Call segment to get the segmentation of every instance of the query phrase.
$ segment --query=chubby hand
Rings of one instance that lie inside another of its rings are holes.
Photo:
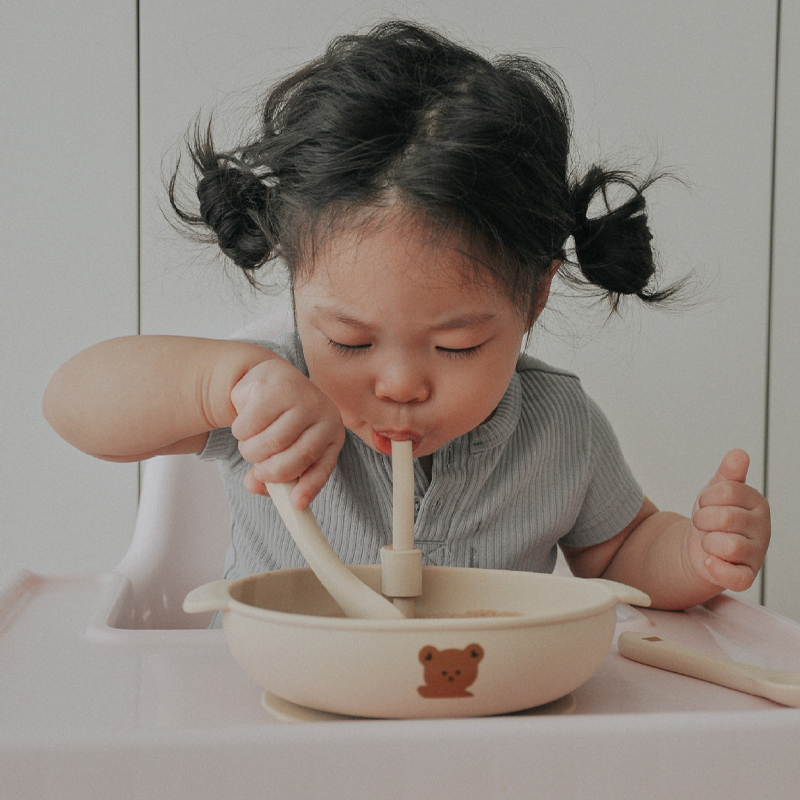
[[[292,493],[292,500],[297,508],[305,508],[318,493],[332,473],[345,437],[345,432],[339,411],[333,402],[296,368],[280,357],[263,362],[250,369],[234,387],[231,393],[231,401],[238,415],[230,428],[239,443],[239,450],[243,457],[253,465],[244,478],[245,489],[254,494],[267,494],[265,483],[282,483],[298,479],[298,483]]]
[[[768,502],[760,492],[745,483],[749,462],[749,455],[741,450],[731,450],[724,457],[717,472],[697,497],[691,520],[692,525],[688,544],[691,563],[697,574],[726,589],[742,591],[751,585],[763,563],[770,537],[770,512]]]

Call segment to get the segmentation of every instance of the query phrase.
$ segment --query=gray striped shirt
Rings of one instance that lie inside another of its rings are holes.
[[[521,355],[509,387],[491,419],[434,452],[430,480],[415,459],[415,540],[426,564],[551,572],[555,564],[558,542],[579,547],[602,543],[624,529],[639,512],[644,496],[625,462],[615,436],[605,416],[583,390],[576,376],[549,366],[529,356]],[[376,452],[349,431],[332,476],[310,507],[330,544],[345,563],[378,563],[380,547],[391,543],[392,499],[391,458]],[[230,429],[212,430],[201,458],[219,459],[222,478],[231,508],[231,542],[225,566],[225,577],[236,578],[260,572],[306,565],[269,498],[248,493],[242,482],[249,465],[240,455]],[[307,374],[298,337],[292,333],[277,343],[260,343],[281,355]]]

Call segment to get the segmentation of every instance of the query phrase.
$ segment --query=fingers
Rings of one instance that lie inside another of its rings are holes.
[[[717,506],[732,506],[752,510],[757,508],[763,502],[763,495],[753,487],[737,482],[728,480],[715,483],[706,487],[697,498],[697,508],[703,508]]]
[[[692,524],[696,531],[704,535],[704,548],[707,538],[713,534],[720,536],[737,536],[756,543],[756,554],[766,552],[770,536],[770,515],[769,506],[763,495],[752,487],[742,484],[729,481],[716,484],[704,490],[698,498],[692,517]],[[711,554],[725,557],[724,553],[715,553],[709,550]]]
[[[330,474],[344,439],[343,428],[341,434],[326,422],[320,422],[304,429],[297,438],[286,447],[257,461],[254,468],[254,477],[265,483],[282,483],[301,478],[318,464],[330,465],[325,478]],[[336,451],[331,464],[330,455],[331,449]],[[312,486],[312,479],[308,479],[307,484]],[[318,488],[324,484],[324,479]]]
[[[752,527],[758,520],[760,516],[760,504],[753,497],[751,505],[742,506],[722,503],[717,505],[699,506],[695,511],[692,517],[692,522],[695,528],[703,532],[720,531],[748,535]]]
[[[239,450],[243,457],[251,463],[258,463],[267,460],[296,446],[303,435],[318,424],[318,418],[306,409],[295,407],[285,411],[276,418],[266,417],[264,422],[251,433],[243,427],[232,431],[239,440]],[[267,476],[263,479],[278,482],[277,477]],[[303,469],[307,468],[310,464],[304,464]],[[298,477],[299,473],[288,480]]]
[[[340,446],[331,445],[325,452],[322,457],[300,476],[298,483],[292,492],[291,499],[295,506],[301,510],[307,507],[313,499],[318,494],[329,478],[335,466],[338,456]]]
[[[698,574],[725,589],[741,592],[752,584],[763,561],[763,553],[757,541],[742,535],[719,531],[705,533],[695,530],[690,537],[690,556]]]
[[[333,470],[345,437],[344,427],[337,407],[300,372],[283,360],[277,359],[258,365],[239,382],[230,395],[237,414],[230,430],[239,441],[239,450],[243,458],[252,465],[244,479],[244,486],[250,493],[266,495],[265,483],[284,483],[298,479],[298,484],[292,494],[292,502],[299,508],[305,508],[322,488]]]
[[[743,450],[731,450],[725,457],[715,475],[697,498],[691,521],[693,529],[691,550],[694,554],[693,561],[700,572],[722,587],[736,591],[742,591],[751,585],[763,563],[770,536],[769,505],[761,493],[744,483],[749,465],[749,458]]]
[[[259,495],[268,496],[268,492],[263,481],[259,481],[254,475],[252,466],[243,479],[243,484],[246,490],[250,493]]]
[[[702,547],[707,555],[727,562],[734,565],[749,565],[757,559],[759,547],[747,536],[723,531],[711,531],[702,536]]]
[[[704,566],[713,581],[720,586],[733,591],[743,591],[750,587],[755,579],[757,572],[747,565],[732,564],[723,559],[712,556],[707,556],[704,562]]]
[[[302,472],[299,476],[292,471],[286,473],[289,477],[260,477],[267,469],[264,464],[258,464],[251,467],[246,474],[243,481],[245,489],[250,493],[266,496],[270,495],[264,483],[284,483],[298,478],[297,486],[293,490],[291,496],[292,503],[300,510],[306,508],[326,483],[334,469],[341,446],[335,443],[327,447],[320,458],[313,462],[309,468]]]
[[[746,479],[750,461],[749,455],[743,450],[739,449],[733,449],[724,456],[720,465],[716,473],[712,478],[707,487],[709,487],[722,481],[734,481],[740,483],[744,483]]]

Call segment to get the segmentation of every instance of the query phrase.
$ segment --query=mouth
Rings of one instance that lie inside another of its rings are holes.
[[[389,429],[380,431],[372,430],[373,445],[375,449],[385,455],[391,456],[392,441],[413,441],[412,451],[415,455],[422,438],[422,435],[412,430],[405,429],[401,430],[393,430]]]

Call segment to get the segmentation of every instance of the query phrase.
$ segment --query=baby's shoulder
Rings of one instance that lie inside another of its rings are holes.
[[[517,362],[516,371],[519,376],[522,406],[537,417],[554,415],[561,419],[586,419],[589,413],[588,406],[590,402],[577,375],[565,369],[553,366],[527,354],[521,354]]]
[[[566,386],[572,385],[580,389],[580,379],[576,374],[564,369],[550,365],[526,353],[521,353],[517,361],[516,370],[523,380],[534,380],[564,384]]]
[[[270,350],[280,356],[308,376],[308,372],[299,335],[295,330],[283,332],[270,341],[259,337],[235,336],[235,340],[256,344]]]

